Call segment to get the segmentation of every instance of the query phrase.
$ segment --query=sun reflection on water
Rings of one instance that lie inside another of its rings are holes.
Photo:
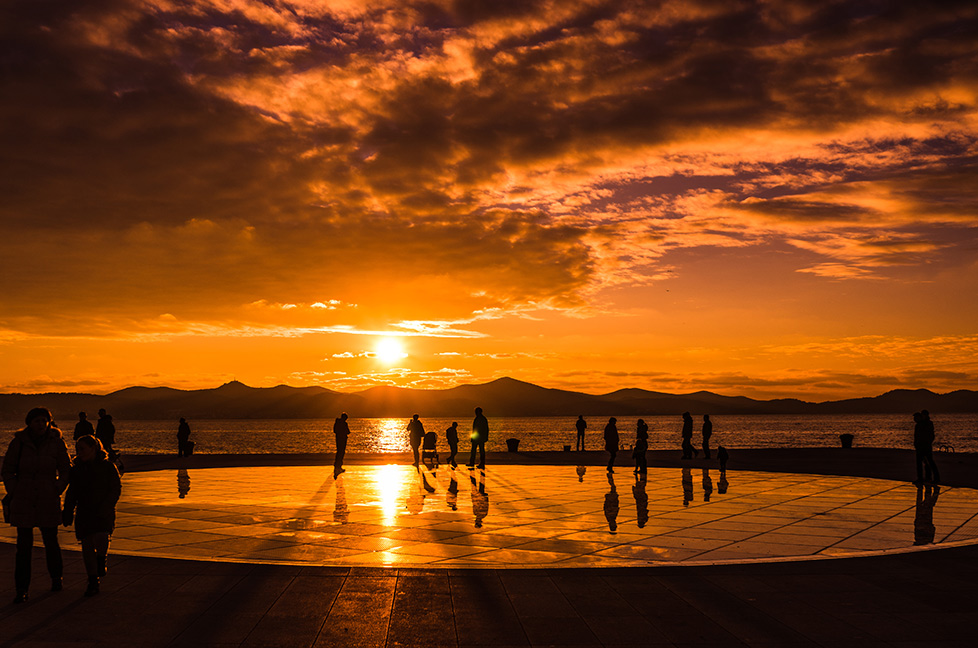
[[[375,427],[375,437],[373,441],[373,451],[378,452],[401,452],[409,450],[409,447],[406,430],[406,421],[398,418],[386,418],[378,420]]]

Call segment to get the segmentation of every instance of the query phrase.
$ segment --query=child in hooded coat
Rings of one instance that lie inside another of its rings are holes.
[[[69,483],[64,502],[63,519],[64,526],[71,526],[74,521],[76,538],[81,542],[83,559],[88,577],[88,587],[84,596],[92,596],[99,593],[99,578],[105,575],[107,554],[111,534],[114,530],[116,513],[115,508],[121,494],[121,480],[117,468],[110,460],[100,441],[94,436],[83,436],[77,440],[75,462],[70,471]]]

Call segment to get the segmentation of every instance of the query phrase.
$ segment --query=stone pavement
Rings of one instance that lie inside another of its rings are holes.
[[[0,545],[0,647],[29,646],[503,646],[860,646],[973,646],[978,597],[978,545],[850,558],[686,566],[555,568],[513,568],[314,566],[160,558],[112,553],[100,596],[82,598],[86,579],[77,552],[66,551],[65,592],[47,593],[42,551],[35,550],[33,598],[26,604],[11,606],[14,545]],[[892,520],[902,525],[900,543],[909,544],[911,527],[901,516],[916,515],[917,504],[905,501],[915,490],[905,484],[870,479],[846,482],[852,489],[875,483],[880,506],[867,507],[893,513],[866,531]],[[840,474],[880,477],[904,470],[902,454],[898,466],[879,454],[873,469],[847,470],[845,460],[834,465]],[[490,467],[487,491],[495,508],[493,470],[499,470],[499,484],[528,485],[526,474]],[[178,471],[147,473],[147,485],[157,478],[179,498]],[[935,506],[933,523],[947,539],[968,526],[941,523],[942,499]],[[686,487],[673,468],[673,482],[662,481],[671,507]],[[973,479],[974,456],[957,457],[960,480]],[[806,488],[820,479],[782,475],[783,482]],[[744,474],[740,484],[762,484],[769,476]],[[699,481],[694,506],[725,505],[722,499],[703,504]],[[500,509],[485,516],[519,514],[520,507],[507,512],[501,496]],[[140,476],[131,475],[126,484],[138,496]],[[819,454],[818,466],[832,468],[826,454]],[[191,480],[189,498],[205,481]],[[951,507],[963,521],[967,515],[958,503]],[[620,512],[619,528],[632,523]],[[602,503],[585,496],[589,509]],[[606,517],[596,523],[609,531]],[[317,520],[328,507],[308,517]],[[941,498],[957,489],[944,488]]]
[[[712,566],[591,569],[485,570],[305,567],[112,556],[100,596],[83,598],[85,578],[79,561],[69,557],[65,591],[52,594],[37,586],[27,604],[0,606],[0,646],[44,647],[69,646],[219,647],[404,646],[640,646],[784,648],[818,646],[845,648],[973,647],[978,596],[978,546],[897,555],[815,561]],[[0,582],[12,581],[13,545],[0,544]],[[38,586],[45,583],[42,559],[34,561]]]

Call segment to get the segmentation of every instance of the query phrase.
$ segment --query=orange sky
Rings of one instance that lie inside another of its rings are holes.
[[[254,386],[317,385],[348,392],[379,384],[438,388],[508,376],[548,386],[600,393],[623,387],[818,400],[877,394],[892,388],[978,389],[978,9],[969,2],[944,11],[912,2],[590,2],[127,0],[91,3],[16,1],[0,7],[0,232],[8,244],[0,260],[0,392],[109,391],[131,385],[213,387],[234,378]],[[379,358],[378,342],[395,337],[402,347]]]

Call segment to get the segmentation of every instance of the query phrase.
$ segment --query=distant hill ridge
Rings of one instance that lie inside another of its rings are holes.
[[[345,410],[355,417],[407,417],[416,412],[429,417],[466,417],[479,405],[491,416],[577,416],[677,415],[683,412],[722,414],[864,414],[905,413],[925,409],[942,413],[978,413],[978,391],[963,390],[940,394],[924,389],[890,391],[878,396],[816,403],[793,399],[757,400],[740,396],[726,396],[706,391],[684,394],[672,394],[630,388],[599,395],[543,387],[506,377],[486,383],[465,385],[437,391],[381,386],[354,393],[341,393],[321,387],[292,387],[285,385],[255,389],[235,380],[213,389],[183,390],[166,387],[130,387],[104,395],[74,393],[0,394],[0,418],[17,421],[33,406],[49,407],[59,421],[73,421],[81,410],[94,418],[101,407],[120,419],[163,419],[183,417],[198,419],[247,419],[332,418]]]

